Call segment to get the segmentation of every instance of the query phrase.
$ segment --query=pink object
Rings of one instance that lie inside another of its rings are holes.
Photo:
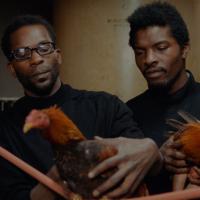
[[[39,171],[28,164],[11,153],[2,147],[0,147],[0,156],[7,160],[22,170],[37,180],[49,188],[63,197],[63,198],[68,199],[67,196],[67,195],[63,188],[57,183],[50,178]]]

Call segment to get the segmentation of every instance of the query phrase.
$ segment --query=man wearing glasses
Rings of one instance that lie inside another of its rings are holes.
[[[54,163],[52,150],[50,144],[41,138],[40,134],[34,133],[26,135],[22,134],[22,127],[26,115],[34,108],[45,108],[57,104],[75,123],[88,139],[94,138],[94,134],[104,137],[111,138],[115,137],[116,139],[104,139],[105,142],[109,142],[118,149],[118,153],[115,158],[103,163],[90,174],[92,178],[104,169],[117,166],[118,170],[115,175],[102,185],[94,192],[94,197],[104,193],[112,187],[118,185],[115,190],[107,194],[110,197],[118,197],[133,191],[150,168],[155,161],[159,161],[159,157],[156,145],[149,139],[139,139],[117,138],[118,136],[126,137],[139,138],[143,135],[132,120],[132,114],[128,108],[117,97],[101,92],[93,92],[76,90],[67,85],[62,84],[59,75],[59,66],[62,62],[60,51],[56,46],[56,38],[52,28],[47,21],[35,16],[22,16],[15,19],[6,29],[2,39],[2,49],[9,62],[8,67],[12,75],[18,79],[24,90],[25,96],[19,99],[9,111],[3,114],[0,138],[0,143],[13,153],[52,178],[59,179],[52,167]],[[56,198],[54,193],[49,190],[21,171],[4,160],[0,158],[0,199],[18,200],[33,199],[31,200],[41,199],[50,200]]]
[[[10,58],[11,60],[14,59],[21,61],[23,60],[30,59],[32,54],[32,51],[35,50],[38,54],[42,56],[42,55],[46,55],[52,53],[55,49],[55,44],[52,42],[42,42],[41,44],[40,42],[36,48],[24,47],[18,48],[14,50],[12,50],[10,54]]]

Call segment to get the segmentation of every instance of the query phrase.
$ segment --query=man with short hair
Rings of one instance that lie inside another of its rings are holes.
[[[185,161],[185,155],[176,149],[176,146],[171,139],[165,143],[169,136],[168,132],[173,128],[166,124],[166,120],[171,118],[181,120],[177,112],[180,110],[186,111],[200,119],[200,108],[199,104],[200,100],[200,84],[195,81],[190,71],[186,70],[185,64],[187,55],[189,48],[189,35],[187,27],[181,16],[175,7],[165,2],[153,2],[153,3],[142,6],[135,10],[133,14],[128,19],[130,26],[130,38],[129,43],[134,52],[136,64],[146,80],[149,88],[144,92],[136,97],[128,101],[127,104],[132,110],[134,114],[134,118],[146,137],[152,138],[159,146],[164,157],[166,169],[171,172],[176,173],[184,173],[188,171],[187,164]],[[169,179],[170,173],[163,173],[158,176],[158,183],[154,181],[150,183],[151,192],[156,193],[170,191],[172,188]]]
[[[118,171],[101,186],[94,191],[94,196],[98,196],[115,186],[115,190],[105,195],[115,197],[125,195],[136,188],[140,181],[151,167],[155,161],[159,160],[159,155],[155,143],[150,139],[139,139],[117,138],[120,137],[142,138],[142,134],[132,119],[132,114],[125,104],[120,101],[117,97],[103,92],[92,92],[74,89],[69,86],[62,83],[59,74],[59,66],[62,61],[60,49],[56,45],[56,38],[53,30],[49,23],[45,20],[35,16],[25,15],[15,19],[6,29],[2,39],[2,49],[8,60],[8,68],[13,76],[17,78],[21,84],[24,90],[25,96],[19,99],[9,111],[3,114],[1,118],[1,126],[0,143],[10,151],[42,172],[54,179],[59,181],[59,177],[52,166],[54,165],[53,154],[50,144],[37,133],[23,134],[22,128],[26,115],[34,108],[39,109],[46,108],[56,104],[71,118],[87,138],[91,139],[96,135],[105,138],[116,138],[114,139],[103,139],[102,142],[109,143],[117,148],[118,154],[102,163],[89,174],[91,178],[110,167],[118,167]],[[55,199],[56,195],[51,191],[22,171],[1,158],[0,163],[0,199],[24,200],[30,199],[34,200],[43,199],[48,200]],[[126,164],[126,168],[122,167]]]

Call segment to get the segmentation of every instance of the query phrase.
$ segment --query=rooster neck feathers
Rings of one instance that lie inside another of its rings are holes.
[[[34,110],[30,113],[26,119],[26,124],[34,124],[34,117],[36,120],[37,115],[43,115],[46,116],[42,118],[48,117],[49,122],[50,123],[46,124],[46,128],[41,122],[37,127],[37,125],[30,127],[32,128],[36,128],[40,129],[43,136],[53,144],[58,145],[66,145],[68,142],[73,141],[81,141],[85,139],[85,138],[78,128],[75,125],[63,112],[60,108],[59,108],[55,106],[45,109],[39,110]],[[36,111],[39,113],[37,114]]]

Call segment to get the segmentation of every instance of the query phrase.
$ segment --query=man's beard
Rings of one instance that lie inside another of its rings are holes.
[[[25,89],[29,91],[37,96],[47,96],[51,93],[54,86],[56,82],[59,75],[59,72],[57,67],[56,66],[52,69],[54,69],[51,73],[51,78],[48,85],[44,86],[45,87],[40,87],[35,84],[25,75],[17,71],[16,70],[16,75],[19,81]]]
[[[178,79],[181,73],[182,73],[182,69],[180,69],[176,74],[175,76],[167,80],[166,81],[159,84],[152,84],[148,83],[148,86],[150,90],[157,93],[166,94],[170,93],[171,90],[175,83]]]

